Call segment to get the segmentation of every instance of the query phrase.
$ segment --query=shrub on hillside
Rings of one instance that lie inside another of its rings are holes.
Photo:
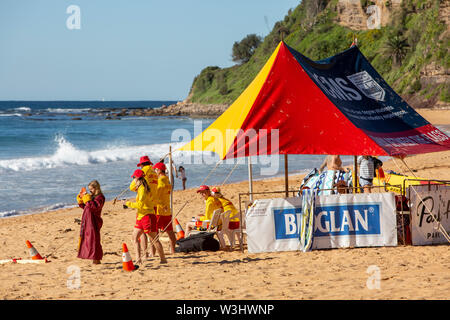
[[[232,49],[232,60],[241,64],[249,61],[256,49],[262,42],[261,37],[254,34],[249,34],[243,39],[239,42],[235,42]]]

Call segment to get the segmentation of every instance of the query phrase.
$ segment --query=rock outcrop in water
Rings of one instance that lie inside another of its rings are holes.
[[[186,116],[191,117],[214,118],[222,114],[229,106],[225,104],[200,104],[183,101],[172,105],[166,106],[164,105],[159,108],[137,109],[129,109],[111,110],[111,113],[105,119],[112,120],[126,116],[137,117],[160,116]]]

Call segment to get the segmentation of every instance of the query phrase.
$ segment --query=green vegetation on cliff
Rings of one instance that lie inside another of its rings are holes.
[[[189,97],[192,102],[211,104],[212,103],[232,103],[242,92],[260,70],[280,41],[282,34],[287,44],[311,59],[318,60],[331,56],[348,48],[354,36],[357,36],[359,48],[376,69],[399,94],[419,97],[423,100],[427,99],[450,102],[449,86],[444,83],[438,84],[432,81],[424,81],[421,75],[427,67],[436,70],[448,70],[450,63],[448,52],[450,41],[445,23],[438,18],[440,6],[444,0],[403,0],[399,9],[391,12],[391,22],[386,26],[376,29],[357,31],[344,27],[335,22],[338,14],[338,0],[304,0],[294,9],[289,11],[284,20],[276,23],[272,31],[268,34],[254,51],[250,59],[229,68],[207,67],[194,79]],[[371,4],[365,2],[361,0],[363,7]]]

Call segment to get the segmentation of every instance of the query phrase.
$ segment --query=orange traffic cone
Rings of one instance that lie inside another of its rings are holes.
[[[136,268],[133,263],[129,252],[128,251],[127,245],[124,243],[123,244],[123,252],[122,256],[123,262],[123,270],[128,271],[132,271],[136,269]]]
[[[32,245],[30,241],[26,240],[26,244],[29,249],[30,256],[32,257],[32,260],[43,260],[42,256],[38,253],[38,252]]]
[[[185,233],[180,224],[179,221],[175,218],[174,220],[175,224],[176,234],[176,240],[179,240],[185,238]]]

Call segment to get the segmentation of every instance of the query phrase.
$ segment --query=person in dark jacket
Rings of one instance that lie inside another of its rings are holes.
[[[88,188],[91,194],[88,194],[84,188],[77,197],[79,207],[83,209],[83,213],[81,221],[80,235],[77,258],[93,260],[93,264],[99,264],[103,256],[103,252],[101,242],[100,230],[103,224],[101,216],[102,209],[105,202],[105,198],[101,190],[98,180],[94,180],[89,183]]]

